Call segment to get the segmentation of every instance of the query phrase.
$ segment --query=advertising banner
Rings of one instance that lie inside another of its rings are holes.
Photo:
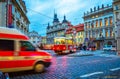
[[[12,5],[10,3],[8,6],[8,27],[11,28],[12,26]]]

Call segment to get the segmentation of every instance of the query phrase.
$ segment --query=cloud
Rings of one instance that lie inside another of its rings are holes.
[[[54,13],[54,9],[57,12],[59,20],[61,21],[63,20],[63,16],[66,15],[67,19],[68,20],[72,22],[74,24],[72,25],[77,25],[79,23],[83,23],[83,17],[82,19],[84,12],[90,11],[90,8],[94,8],[94,6],[98,6],[99,4],[100,8],[102,4],[108,5],[106,4],[112,4],[112,0],[83,0],[85,1],[81,0],[24,0],[26,3],[27,8],[28,12],[27,15],[31,23],[30,26],[30,31],[34,30],[40,33],[41,34],[45,35],[46,31],[46,29],[47,25],[44,25],[44,28],[43,25],[44,24],[48,24],[49,21],[52,26],[53,17]],[[42,32],[41,30],[42,28]]]

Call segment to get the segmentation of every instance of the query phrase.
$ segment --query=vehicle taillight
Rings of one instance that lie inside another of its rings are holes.
[[[66,48],[67,47],[63,47],[64,51]]]
[[[52,49],[54,50],[56,48],[53,47]]]

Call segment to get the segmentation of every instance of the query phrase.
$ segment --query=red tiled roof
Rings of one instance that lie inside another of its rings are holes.
[[[70,27],[66,30],[66,34],[74,33],[73,32],[73,30],[71,29],[75,28],[76,32],[83,31],[84,31],[84,24],[80,24],[75,26]]]

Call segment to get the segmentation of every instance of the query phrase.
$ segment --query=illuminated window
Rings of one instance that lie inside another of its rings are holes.
[[[93,15],[92,18],[95,18]]]
[[[91,23],[91,28],[94,28],[94,22]]]
[[[102,20],[100,20],[100,27],[102,27]]]
[[[96,22],[96,27],[98,27],[98,19]]]
[[[114,31],[110,30],[110,37],[113,37],[113,32]]]
[[[96,19],[98,16],[99,15],[96,15]]]
[[[90,28],[90,21],[88,24],[88,28]]]
[[[108,26],[108,19],[105,19],[105,26]]]
[[[112,25],[113,22],[112,17],[111,17],[109,21],[110,21],[110,25]]]
[[[108,36],[108,32],[107,30],[105,34],[106,36],[107,38]]]

